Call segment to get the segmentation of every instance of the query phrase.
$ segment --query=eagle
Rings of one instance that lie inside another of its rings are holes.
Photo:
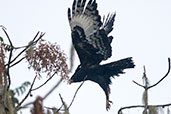
[[[111,84],[111,77],[118,76],[124,73],[123,69],[134,68],[134,65],[135,67],[132,57],[125,58],[120,60],[105,64],[101,64],[102,61],[106,60],[112,56],[112,49],[111,45],[113,38],[114,37],[109,35],[109,34],[113,29],[116,13],[109,13],[106,18],[105,15],[102,20],[100,14],[99,16],[99,12],[97,9],[97,5],[96,0],[89,0],[87,4],[86,5],[86,0],[74,0],[72,6],[72,11],[69,7],[68,10],[68,18],[71,30],[72,43],[78,55],[80,62],[74,73],[70,79],[69,80],[70,85],[71,83],[80,82],[88,80],[92,81],[96,83],[102,88],[105,93],[106,97],[106,110],[108,111],[110,108],[112,101],[109,100],[110,89],[109,85]]]

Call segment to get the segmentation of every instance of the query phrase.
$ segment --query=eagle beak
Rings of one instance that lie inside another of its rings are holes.
[[[68,82],[70,84],[74,81],[70,79]]]

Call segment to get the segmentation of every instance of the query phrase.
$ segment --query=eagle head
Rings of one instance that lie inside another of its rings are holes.
[[[79,65],[76,70],[75,72],[69,80],[68,84],[69,83],[70,84],[74,82],[80,82],[86,80],[87,72],[86,68],[81,67],[81,65]]]

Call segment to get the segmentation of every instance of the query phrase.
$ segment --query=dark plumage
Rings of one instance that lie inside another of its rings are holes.
[[[106,20],[104,16],[103,21],[102,23],[101,18],[101,17],[98,12],[96,0],[89,0],[89,1],[85,7],[86,0],[74,0],[72,7],[72,16],[70,8],[68,10],[68,18],[70,25],[71,29],[72,41],[75,49],[78,55],[80,62],[80,64],[73,75],[70,80],[70,84],[72,82],[80,82],[86,80],[90,80],[94,82],[99,84],[99,85],[104,91],[106,95],[106,107],[107,111],[110,107],[110,103],[109,96],[110,91],[109,84],[111,84],[111,80],[110,77],[117,76],[124,73],[123,70],[129,68],[134,68],[134,64],[131,57],[120,60],[106,64],[102,65],[100,65],[101,61],[106,60],[111,57],[112,53],[111,44],[113,37],[108,35],[113,29],[113,26],[115,18],[115,13],[111,14],[108,14]]]

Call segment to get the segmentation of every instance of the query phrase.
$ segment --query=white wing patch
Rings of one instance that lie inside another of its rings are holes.
[[[98,12],[96,0],[89,0],[89,1],[85,7],[86,0],[74,0],[72,7],[72,12],[70,8],[68,10],[68,18],[72,32],[73,32],[76,30],[79,34],[80,35],[79,40],[82,38],[81,35],[85,34],[84,39],[82,42],[85,42],[91,45],[97,50],[96,53],[98,55],[103,56],[103,60],[105,60],[111,56],[111,47],[110,45],[112,41],[113,36],[108,37],[108,34],[113,30],[113,26],[115,15],[115,14],[108,15],[103,24],[101,21],[101,17]],[[82,31],[81,31],[82,33],[81,34],[79,30],[78,29],[80,27]],[[78,26],[77,31],[76,29],[77,25]]]
[[[98,13],[97,9],[97,5],[96,0],[90,0],[85,8],[85,4],[86,0],[74,0],[74,2],[72,8],[72,15],[71,17],[71,12],[69,8],[68,11],[68,17],[71,29],[72,31],[75,26],[79,26],[84,30],[86,37],[87,37],[96,32],[101,27],[102,23],[100,19],[99,20],[100,16]]]
[[[84,31],[86,36],[89,36],[98,30],[96,29],[95,28],[92,18],[89,17],[85,15],[81,14],[82,15],[77,15],[72,18],[72,21],[70,21],[70,26],[72,31],[75,26],[81,26],[79,27],[83,28]]]

